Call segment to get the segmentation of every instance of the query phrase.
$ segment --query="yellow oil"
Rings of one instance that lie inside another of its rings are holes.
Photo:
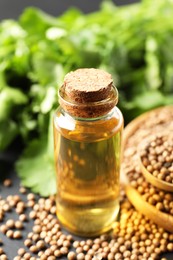
[[[119,181],[121,144],[120,143],[121,139],[122,121],[118,113],[111,119],[102,119],[88,122],[73,119],[57,112],[55,119],[54,135],[55,145],[55,157],[57,180],[57,215],[61,223],[75,234],[86,236],[92,236],[100,234],[111,229],[112,225],[118,214],[119,208]]]

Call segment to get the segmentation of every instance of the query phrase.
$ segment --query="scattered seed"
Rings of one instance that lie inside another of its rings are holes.
[[[19,216],[19,220],[23,222],[26,221],[27,221],[27,217],[26,214],[20,214]]]
[[[30,260],[31,256],[30,253],[26,252],[23,257],[25,258],[23,259]]]
[[[1,260],[8,260],[7,256],[4,254],[3,253],[0,257]]]
[[[30,240],[29,238],[24,241],[24,245],[27,247],[30,247],[32,244],[31,238]]]
[[[21,256],[16,256],[15,255],[14,260],[21,260],[22,259]]]
[[[58,249],[54,251],[54,256],[59,257],[62,255],[59,249]]]
[[[22,194],[26,194],[27,191],[26,188],[21,186],[19,189],[19,192]]]
[[[3,185],[6,187],[10,187],[12,185],[12,181],[10,179],[6,179],[3,181]]]
[[[77,255],[77,260],[84,260],[85,258],[85,257],[84,253],[80,253],[78,254]]]
[[[13,219],[9,219],[8,221],[7,219],[6,226],[9,228],[14,228],[15,224],[15,221]]]
[[[15,221],[14,226],[15,224],[15,228],[19,229],[23,229],[23,224],[20,220],[16,220],[18,221]]]
[[[38,251],[38,247],[35,245],[31,245],[33,246],[29,246],[31,247],[29,248],[32,253],[36,253]]]
[[[7,234],[6,233],[8,229],[7,225],[4,224],[0,226],[0,230],[3,234]]]
[[[68,253],[67,258],[69,260],[75,260],[76,259],[76,255],[75,252],[72,251]]]
[[[68,248],[64,246],[63,245],[60,249],[61,254],[63,255],[67,255],[68,253]]]
[[[35,200],[35,195],[33,193],[30,193],[27,195],[27,199],[30,200]]]
[[[6,235],[8,238],[13,238],[13,234],[14,234],[13,230],[7,230]]]
[[[29,218],[34,219],[37,217],[37,213],[35,211],[31,211],[29,214]]]
[[[0,247],[0,255],[4,254],[4,252],[3,248]]]
[[[23,256],[26,252],[24,248],[19,248],[18,250],[18,254],[19,256]]]
[[[15,239],[19,239],[23,236],[22,235],[21,231],[17,230],[15,232],[14,230],[13,237]]]

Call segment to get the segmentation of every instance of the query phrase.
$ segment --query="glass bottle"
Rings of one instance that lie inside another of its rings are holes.
[[[60,222],[69,230],[78,235],[85,236],[93,236],[101,234],[111,229],[113,223],[116,219],[119,211],[119,191],[120,187],[119,182],[121,151],[121,138],[123,126],[123,117],[120,111],[116,106],[118,99],[118,93],[113,83],[111,75],[101,70],[95,69],[79,69],[66,75],[63,86],[59,90],[59,100],[60,106],[56,111],[54,117],[54,148],[56,172],[57,188],[56,205],[57,203],[57,215]]]

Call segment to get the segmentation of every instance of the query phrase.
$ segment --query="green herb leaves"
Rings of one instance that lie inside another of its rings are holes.
[[[49,131],[49,121],[50,115],[58,105],[57,94],[58,87],[63,83],[63,79],[66,73],[77,68],[88,67],[102,68],[112,74],[120,95],[118,104],[123,113],[126,123],[143,112],[162,105],[173,104],[173,25],[173,2],[168,0],[158,0],[156,4],[148,0],[144,0],[140,3],[118,7],[106,0],[97,12],[89,14],[83,14],[75,9],[70,9],[59,17],[53,17],[35,8],[27,8],[21,15],[18,21],[8,20],[0,22],[0,150],[5,150],[18,134],[22,137],[26,145],[26,150],[17,164],[17,169],[22,180],[23,184],[44,195],[51,193],[51,188],[46,190],[45,186],[55,182],[52,168],[52,154],[47,152],[48,141],[45,137]],[[38,139],[33,141],[34,137]]]
[[[49,153],[47,139],[46,137],[38,140],[34,140],[28,145],[23,154],[19,160],[16,164],[16,169],[20,178],[21,178],[21,183],[26,187],[32,188],[33,192],[39,193],[43,196],[48,196],[52,194],[55,194],[56,191],[55,172],[53,156],[53,153]]]

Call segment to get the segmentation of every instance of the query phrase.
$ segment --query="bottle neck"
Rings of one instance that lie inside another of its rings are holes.
[[[77,118],[84,119],[93,119],[91,120],[97,119],[97,118],[106,116],[116,105],[118,101],[118,92],[117,90],[113,85],[107,98],[99,101],[93,102],[80,103],[70,99],[66,94],[64,90],[64,86],[62,86],[59,90],[58,94],[59,98],[59,103],[63,110],[72,116]]]

